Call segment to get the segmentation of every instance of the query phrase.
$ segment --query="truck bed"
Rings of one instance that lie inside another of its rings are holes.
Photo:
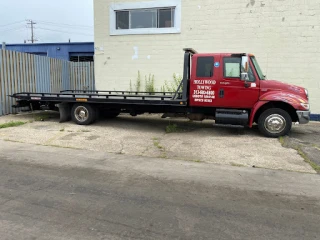
[[[187,100],[182,98],[182,93],[166,92],[143,92],[121,91],[97,91],[75,90],[65,90],[58,93],[36,93],[28,92],[14,93],[11,97],[15,98],[19,101],[29,101],[50,102],[54,103],[75,102],[84,102],[102,104],[110,104],[133,105],[152,105],[187,106]]]

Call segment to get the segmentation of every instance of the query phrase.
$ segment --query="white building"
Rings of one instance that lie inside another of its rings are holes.
[[[135,88],[138,70],[141,74],[142,84],[141,90],[144,90],[144,76],[151,74],[155,76],[155,84],[158,90],[164,85],[164,81],[171,81],[174,73],[182,74],[183,53],[182,49],[186,47],[194,48],[199,52],[247,52],[254,53],[268,78],[282,81],[303,86],[309,89],[312,113],[320,114],[320,0],[235,0],[231,1],[219,0],[94,0],[95,30],[95,53],[96,85],[98,90],[129,90],[131,81],[131,88]]]

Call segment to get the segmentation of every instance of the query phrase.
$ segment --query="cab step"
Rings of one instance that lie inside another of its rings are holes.
[[[243,129],[246,127],[242,125],[238,125],[224,124],[214,124],[212,125],[216,127],[227,128],[242,129]]]

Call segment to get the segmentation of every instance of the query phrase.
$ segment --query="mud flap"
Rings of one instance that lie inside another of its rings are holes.
[[[58,104],[57,106],[59,109],[60,116],[60,120],[59,122],[61,123],[66,122],[71,120],[71,109],[69,104],[64,103],[62,104]]]

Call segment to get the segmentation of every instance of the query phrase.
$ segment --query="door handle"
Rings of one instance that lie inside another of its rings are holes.
[[[224,98],[224,89],[220,89],[219,92],[219,98]]]

